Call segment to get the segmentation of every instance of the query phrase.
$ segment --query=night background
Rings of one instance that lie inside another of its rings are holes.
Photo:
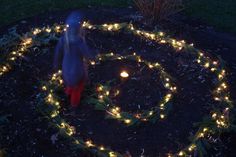
[[[235,119],[236,81],[236,1],[231,0],[83,0],[0,0],[0,157],[183,157],[235,157],[236,132]],[[61,67],[55,69],[55,59],[58,53],[62,53],[59,57]],[[77,78],[77,84],[72,86],[68,82]],[[73,71],[73,78],[66,70]],[[78,65],[78,69],[73,69],[73,64]]]

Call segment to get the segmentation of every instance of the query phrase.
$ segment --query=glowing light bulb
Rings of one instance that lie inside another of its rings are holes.
[[[165,87],[169,88],[167,87],[170,87],[170,85],[171,84],[167,83],[166,82]]]
[[[117,89],[114,95],[115,96],[119,95],[120,91],[118,90]]]
[[[213,61],[213,65],[217,65],[219,63],[217,61]]]
[[[196,148],[196,145],[192,144],[188,149],[190,152],[193,151],[194,148]]]
[[[134,28],[132,24],[130,27],[131,30],[134,30]]]
[[[150,34],[151,39],[154,40],[155,38],[155,34]]]
[[[119,107],[115,107],[115,110],[119,112],[120,110],[120,108]]]
[[[109,25],[107,29],[110,31],[114,28],[113,27],[112,25]]]
[[[56,112],[55,110],[51,115],[52,118],[56,117],[58,114],[57,110]]]
[[[208,131],[208,128],[204,128],[203,131],[204,132]]]
[[[91,61],[90,63],[91,65],[95,65],[96,64],[95,61]]]
[[[131,120],[129,119],[125,119],[125,121],[123,121],[127,124],[130,124],[131,122]]]
[[[160,37],[161,36],[164,36],[164,33],[163,32],[159,32]]]
[[[149,114],[149,116],[152,116],[153,115],[153,111],[150,111]]]
[[[219,74],[218,77],[220,79],[224,78],[223,77],[223,75]]]
[[[23,45],[26,45],[24,46],[31,44],[32,42],[32,38],[28,38],[23,41]]]
[[[227,89],[227,87],[226,83],[222,83],[221,86],[225,89]]]
[[[63,80],[61,78],[59,81],[59,84],[63,84]]]
[[[211,64],[207,62],[204,66],[206,68],[208,68],[210,65]]]
[[[50,33],[52,31],[50,30],[52,29],[48,28],[47,27],[46,32]]]
[[[212,73],[213,72],[217,70],[216,68],[211,68]]]
[[[103,95],[99,95],[99,99],[102,100],[103,100]]]
[[[60,126],[62,127],[60,128],[65,128],[65,126],[66,126],[64,122],[62,122]]]
[[[204,137],[204,133],[200,133],[199,136],[200,137]]]
[[[184,154],[183,150],[182,152],[181,150],[178,155],[181,156],[185,155]]]
[[[101,151],[105,150],[105,149],[102,145],[100,148]]]
[[[163,119],[165,118],[165,115],[164,114],[160,114],[160,118]]]
[[[164,43],[162,44],[166,43],[166,40],[161,40],[160,43]]]
[[[98,91],[102,91],[103,90],[103,86],[99,86],[97,89]]]
[[[86,145],[89,147],[95,146],[93,145],[91,140],[88,140],[87,142],[86,140]]]
[[[228,102],[229,98],[228,95],[227,97],[226,95],[225,100],[227,100]]]
[[[116,157],[118,156],[114,153],[116,152],[109,152],[109,157]]]
[[[117,113],[116,116],[117,119],[120,119],[121,117],[120,113]]]
[[[215,119],[217,115],[217,113],[213,113],[212,115],[212,119],[213,117]]]
[[[115,23],[114,25],[115,29],[118,29],[119,28],[119,24]]]
[[[124,78],[128,78],[129,76],[129,75],[126,71],[122,71],[120,74],[121,77]]]
[[[216,97],[213,99],[216,101],[220,101],[220,98]]]
[[[148,65],[151,70],[154,66],[151,64]]]
[[[42,90],[46,91],[47,89],[45,85],[44,87],[43,85]]]
[[[40,33],[42,31],[40,29],[36,28],[33,32],[34,35],[36,35]]]

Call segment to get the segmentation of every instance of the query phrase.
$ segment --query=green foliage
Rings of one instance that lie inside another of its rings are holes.
[[[207,116],[205,117],[204,117],[202,121],[198,123],[194,123],[195,128],[196,127],[199,127],[199,130],[203,130],[203,128],[208,127],[206,128],[211,128],[211,131],[213,131],[213,133],[217,133],[219,130],[219,129],[216,124],[214,120],[211,118]]]
[[[3,62],[6,58],[8,54],[8,52],[12,49],[16,47],[16,45],[18,45],[21,36],[17,33],[17,31],[16,27],[11,27],[13,28],[8,29],[8,33],[7,33],[2,36],[1,35],[0,42],[0,62]]]
[[[7,46],[7,48],[11,47],[15,45],[15,42],[19,40],[20,36],[17,32],[17,31],[16,27],[11,27],[13,28],[8,29],[8,33],[3,35],[0,39],[0,50],[3,51],[5,47],[6,48]]]
[[[198,140],[196,143],[197,148],[197,152],[199,156],[199,157],[203,157],[207,156],[207,152],[205,147],[204,144],[204,139],[200,139],[202,140]]]

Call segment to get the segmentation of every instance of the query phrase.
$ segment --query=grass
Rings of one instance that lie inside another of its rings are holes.
[[[191,16],[194,17],[200,18],[201,19],[207,23],[214,26],[219,29],[224,31],[236,33],[236,0],[190,0],[190,1],[187,6],[186,13]]]
[[[0,27],[25,18],[37,15],[37,14],[49,11],[65,10],[69,9],[80,8],[85,7],[89,5],[98,6],[125,7],[131,4],[132,0],[0,0]],[[186,6],[186,12],[188,16],[199,18],[209,24],[214,26],[219,29],[224,31],[236,33],[236,0],[185,0],[189,2]]]
[[[49,11],[66,10],[68,9],[81,8],[85,7],[89,5],[96,6],[102,6],[121,7],[128,6],[130,0],[0,0],[0,27],[4,25],[6,25],[18,20],[29,17],[37,15],[37,14]]]

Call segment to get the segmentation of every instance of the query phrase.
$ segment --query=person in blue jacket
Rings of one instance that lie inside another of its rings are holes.
[[[85,36],[85,31],[82,26],[81,16],[80,16],[79,12],[72,12],[68,17],[66,21],[66,25],[69,25],[67,29],[59,40],[55,50],[54,65],[54,69],[62,69],[62,75],[65,86],[65,93],[70,96],[70,102],[73,108],[79,105],[81,97],[86,81],[88,77],[88,70],[86,60],[92,60],[96,57],[94,56],[91,50],[86,43]]]

